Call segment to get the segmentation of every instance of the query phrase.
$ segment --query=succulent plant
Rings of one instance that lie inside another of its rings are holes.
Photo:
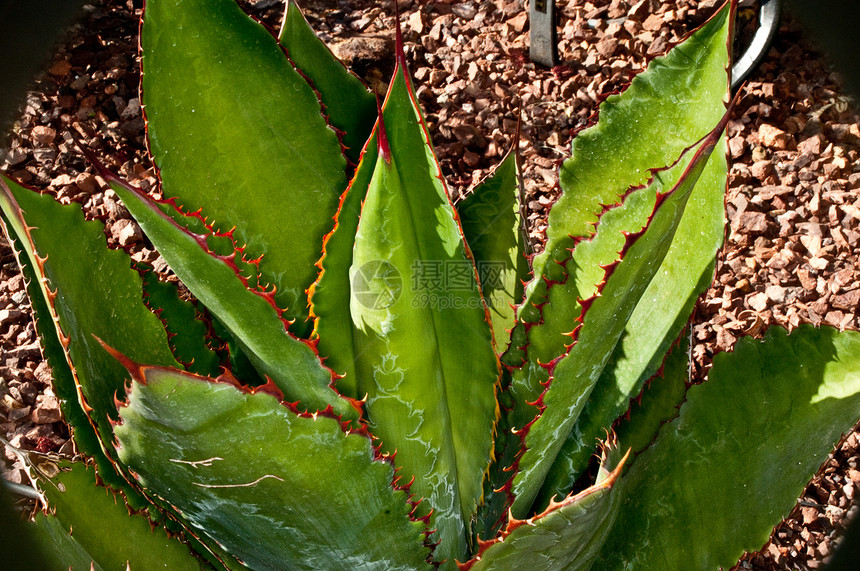
[[[728,51],[735,3],[727,3],[704,25],[601,105],[599,122],[578,134],[560,172],[561,197],[551,211],[544,252],[525,256],[515,152],[456,207],[449,200],[398,41],[397,66],[382,105],[325,50],[291,1],[278,37],[244,14],[232,0],[147,0],[141,29],[142,87],[150,150],[162,182],[154,197],[122,181],[81,146],[193,298],[119,251],[107,249],[100,222],[85,220],[81,210],[2,178],[0,196],[5,227],[23,268],[43,345],[80,456],[73,459],[24,452],[45,506],[26,531],[56,568],[146,568],[467,569],[714,569],[733,565],[743,551],[760,548],[844,430],[856,420],[860,397],[860,336],[824,328],[772,329],[763,340],[742,339],[732,354],[718,355],[707,383],[689,385],[684,327],[697,297],[709,283],[723,234]]]

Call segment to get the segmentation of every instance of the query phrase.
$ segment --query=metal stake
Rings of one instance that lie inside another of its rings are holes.
[[[529,56],[532,61],[549,67],[553,67],[558,64],[557,37],[555,6],[554,0],[530,0],[529,7],[530,42]]]

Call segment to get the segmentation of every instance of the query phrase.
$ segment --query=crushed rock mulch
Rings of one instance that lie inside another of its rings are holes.
[[[791,328],[806,323],[858,328],[860,211],[860,115],[835,74],[795,22],[785,17],[768,55],[745,86],[728,130],[730,158],[726,243],[719,256],[714,283],[697,305],[691,327],[694,382],[704,381],[714,353],[730,350],[740,335],[760,336],[770,324]],[[452,197],[459,198],[486,175],[513,145],[518,119],[523,118],[519,149],[523,162],[529,236],[538,249],[545,234],[547,213],[558,194],[556,163],[568,155],[571,133],[590,124],[602,94],[623,88],[636,73],[711,15],[721,2],[714,0],[580,0],[558,1],[560,65],[549,70],[528,61],[528,19],[524,0],[399,1],[407,58]],[[83,20],[73,28],[26,99],[9,148],[0,151],[0,167],[7,175],[56,195],[61,202],[82,202],[88,217],[105,221],[108,244],[128,251],[134,260],[167,269],[113,193],[76,150],[68,131],[72,130],[131,182],[149,191],[158,183],[145,149],[144,126],[138,94],[137,38],[140,1],[105,0],[86,6]],[[23,280],[8,244],[0,238],[0,429],[17,448],[65,452],[72,450],[34,328]],[[834,451],[803,495],[791,515],[775,528],[770,542],[738,563],[738,569],[819,569],[833,552],[840,531],[858,510],[860,439],[855,428]],[[305,0],[300,2],[310,23],[331,48],[377,92],[384,93],[393,64],[394,14],[392,0]],[[283,7],[280,0],[241,1],[246,10],[274,28],[279,24]],[[15,455],[6,449],[4,476],[14,482],[27,481]],[[739,29],[755,27],[755,8],[741,9]]]

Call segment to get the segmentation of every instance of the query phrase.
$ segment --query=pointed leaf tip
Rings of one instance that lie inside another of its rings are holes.
[[[386,164],[390,166],[391,162],[391,151],[385,126],[381,103],[377,97],[378,119],[378,128],[377,145],[378,151],[384,160]]]
[[[395,53],[398,66],[402,66],[404,73],[406,69],[406,60],[402,29],[402,25],[400,21],[400,11],[396,0],[394,1],[395,16],[395,34],[396,38],[395,45]]]
[[[115,359],[131,374],[132,378],[138,382],[145,384],[145,379],[141,365],[137,363],[119,351],[109,345],[96,335],[92,333],[92,336],[105,350],[109,354]]]

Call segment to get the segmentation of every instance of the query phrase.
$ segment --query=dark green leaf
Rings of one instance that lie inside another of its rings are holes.
[[[358,162],[362,149],[369,137],[377,117],[376,97],[368,89],[359,78],[347,70],[328,48],[313,32],[294,0],[289,0],[279,36],[280,42],[286,49],[291,60],[311,82],[318,92],[332,125],[343,132],[342,142],[346,148],[346,156],[354,162]]]
[[[177,359],[185,365],[186,370],[203,375],[216,375],[220,372],[217,354],[206,345],[206,325],[197,319],[197,311],[193,303],[180,298],[177,286],[172,283],[160,281],[154,272],[149,272],[144,275],[144,290],[147,297],[147,303],[157,314],[164,323],[170,337],[170,345]]]
[[[227,259],[216,257],[204,248],[202,238],[187,232],[161,211],[149,197],[138,190],[105,173],[112,187],[135,218],[168,264],[199,301],[234,335],[259,372],[271,378],[290,401],[299,401],[303,410],[320,411],[331,405],[336,414],[357,419],[357,411],[347,400],[340,397],[331,387],[332,377],[330,371],[324,368],[311,345],[294,337],[288,332],[271,299],[247,288]]]
[[[504,350],[515,319],[515,305],[522,301],[524,282],[528,279],[529,266],[524,254],[524,240],[520,214],[518,174],[516,153],[511,151],[491,175],[478,186],[457,207],[465,237],[477,265],[483,295],[490,309],[497,351]]]
[[[38,515],[36,523],[41,530],[42,548],[67,568],[83,571],[90,570],[90,564],[94,562],[97,569],[113,570],[134,569],[200,569],[204,566],[177,537],[169,537],[163,528],[154,526],[144,515],[132,514],[123,497],[97,485],[95,470],[82,463],[74,463],[64,460],[55,462],[45,457],[35,471],[50,508],[50,513]]]
[[[771,328],[763,342],[749,338],[739,340],[733,353],[717,355],[706,383],[691,388],[678,418],[663,427],[655,443],[635,460],[624,479],[624,499],[616,525],[597,565],[602,569],[729,569],[745,551],[756,551],[766,543],[774,526],[789,513],[804,488],[842,434],[857,421],[860,406],[860,334],[803,326],[789,335],[780,328]]]
[[[31,269],[36,271],[45,305],[56,322],[58,340],[65,353],[76,383],[90,411],[88,416],[96,426],[103,447],[111,454],[112,429],[109,418],[115,418],[114,398],[117,391],[121,391],[126,377],[124,369],[100,347],[96,337],[142,361],[161,365],[178,366],[169,348],[163,325],[144,305],[141,278],[130,266],[130,260],[125,252],[107,249],[102,223],[85,221],[78,205],[63,206],[48,195],[41,195],[7,180],[0,187],[0,206],[26,252]]]
[[[652,441],[661,425],[677,416],[677,408],[684,398],[689,366],[688,339],[684,336],[667,356],[662,368],[662,374],[648,381],[646,388],[633,403],[628,397],[620,403],[627,407],[628,419],[621,419],[615,431],[619,440],[636,453],[646,448]],[[579,426],[606,431],[612,424],[591,418],[593,408],[589,405],[585,409],[574,427],[550,472],[536,503],[539,509],[555,497],[563,497],[568,494],[584,471],[584,467],[593,456],[598,441],[596,437],[588,444]]]
[[[264,255],[259,267],[263,280],[276,286],[278,303],[301,329],[307,313],[305,291],[316,277],[314,262],[318,261],[323,234],[330,231],[339,196],[346,186],[345,162],[338,139],[322,115],[318,96],[290,63],[278,43],[264,27],[243,13],[234,0],[147,0],[141,35],[142,94],[148,125],[149,147],[162,176],[164,197],[174,197],[188,211],[202,210],[222,232],[236,226],[236,239],[246,245],[249,259]]]
[[[482,550],[469,571],[491,570],[495,571],[528,569],[532,571],[586,571],[591,569],[594,557],[599,551],[613,526],[622,496],[613,487],[623,467],[625,458],[620,461],[615,460],[616,467],[611,473],[602,466],[596,484],[577,494],[569,496],[558,503],[551,503],[546,511],[526,521],[516,520],[510,522],[498,540]]]
[[[394,470],[390,462],[377,458],[369,437],[344,430],[338,421],[325,415],[299,415],[264,390],[249,394],[231,384],[176,371],[128,364],[134,380],[129,391],[127,405],[120,409],[122,424],[116,427],[119,454],[148,492],[170,504],[196,531],[214,540],[252,569],[378,569],[383,570],[431,568],[426,561],[430,551],[424,546],[424,524],[410,520],[406,493],[393,487]]]

